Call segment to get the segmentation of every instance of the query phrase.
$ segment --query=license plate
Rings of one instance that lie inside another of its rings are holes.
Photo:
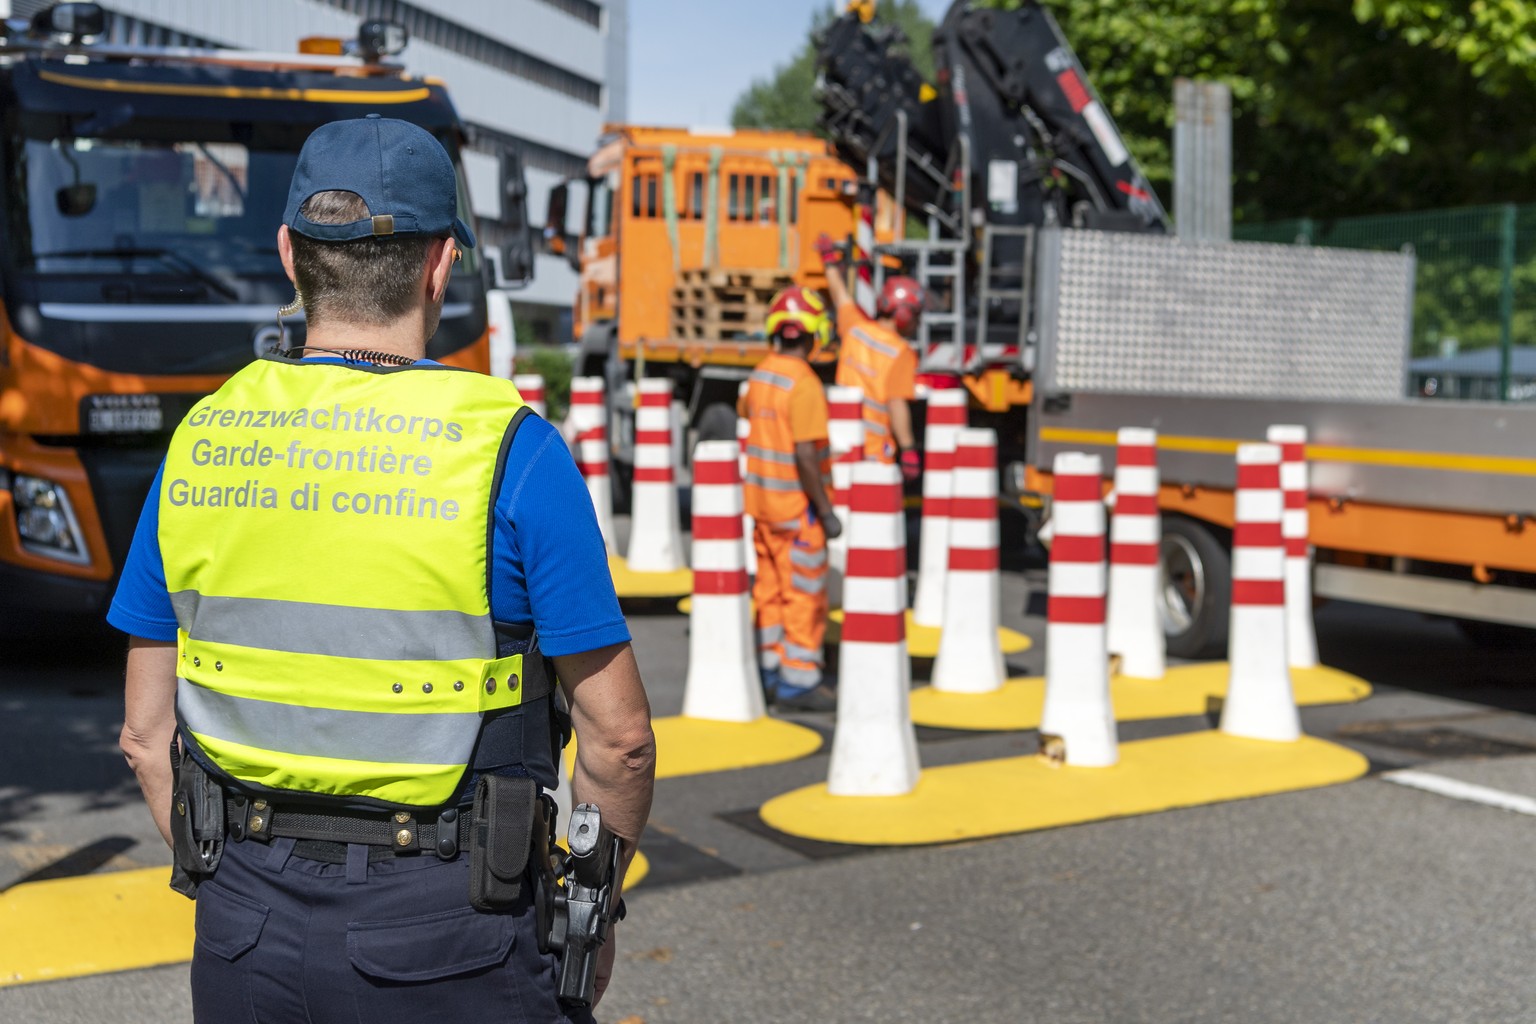
[[[159,395],[96,395],[87,397],[84,403],[82,422],[85,432],[95,434],[120,434],[155,433],[164,430],[165,419]]]

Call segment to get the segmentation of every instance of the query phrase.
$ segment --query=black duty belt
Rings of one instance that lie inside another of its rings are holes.
[[[273,806],[266,798],[226,797],[226,818],[229,837],[237,841],[254,840],[265,842],[277,837],[298,839],[294,853],[310,859],[345,864],[347,845],[369,846],[369,860],[378,860],[397,855],[429,852],[450,860],[467,847],[471,826],[469,808],[446,808],[419,819],[415,812],[320,812]]]

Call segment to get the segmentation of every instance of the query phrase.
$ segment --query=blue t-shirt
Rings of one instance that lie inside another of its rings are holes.
[[[535,626],[543,652],[550,656],[575,654],[630,640],[606,561],[606,551],[587,489],[558,431],[543,419],[529,416],[521,424],[510,450],[495,507],[491,583],[491,612],[497,621]],[[166,584],[158,536],[158,517],[163,465],[150,490],[107,619],[117,629],[150,640],[175,641],[178,627]],[[440,365],[422,360],[417,367]]]

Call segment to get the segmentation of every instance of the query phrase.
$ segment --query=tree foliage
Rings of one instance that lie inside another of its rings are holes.
[[[1536,0],[1045,0],[1154,185],[1165,197],[1170,194],[1173,79],[1183,77],[1224,80],[1232,87],[1236,219],[1262,221],[1301,215],[1323,217],[1536,199],[1536,135],[1526,130],[1524,113],[1536,108]],[[809,41],[768,79],[756,81],[738,101],[732,119],[737,126],[813,127],[814,47]],[[930,25],[912,0],[879,5],[913,39],[913,57],[926,76],[931,74]],[[834,15],[829,6],[816,15],[815,28]],[[989,0],[996,7],[1016,7],[1022,0]]]
[[[769,77],[754,81],[734,103],[731,123],[738,128],[774,128],[814,131],[819,110],[814,95],[816,52],[815,37],[839,15],[829,2],[814,13],[807,40],[788,62],[777,66]],[[885,0],[877,6],[876,20],[894,22],[908,38],[908,56],[925,79],[931,80],[933,72],[931,41],[933,26],[915,0]]]

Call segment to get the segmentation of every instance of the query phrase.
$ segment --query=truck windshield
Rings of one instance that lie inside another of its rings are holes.
[[[297,153],[255,150],[233,142],[171,142],[84,138],[25,141],[23,152],[27,230],[31,241],[16,255],[21,266],[43,273],[79,273],[105,261],[117,272],[165,272],[167,253],[173,262],[235,275],[280,273],[275,242]]]
[[[296,151],[257,149],[235,142],[123,140],[79,137],[24,141],[22,171],[25,182],[25,239],[15,255],[19,266],[42,274],[91,272],[166,273],[168,265],[204,280],[226,276],[282,274],[275,243],[297,157]],[[473,224],[460,171],[460,215]],[[475,272],[476,254],[470,249],[459,273]]]

